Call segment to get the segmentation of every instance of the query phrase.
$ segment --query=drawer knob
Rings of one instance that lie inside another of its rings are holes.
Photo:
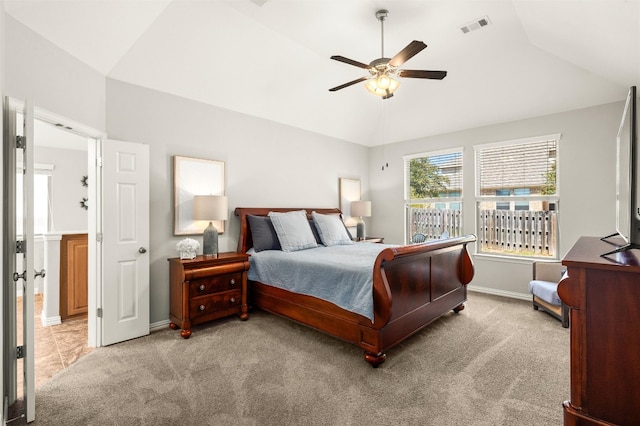
[[[235,298],[232,297],[229,301],[229,303],[235,303]]]
[[[200,305],[199,308],[200,311],[204,311],[205,309],[205,305]]]
[[[231,279],[230,281],[230,285],[235,285],[236,282],[235,279]]]
[[[199,290],[202,291],[206,290],[205,289],[205,285],[203,284],[202,284],[199,286]]]

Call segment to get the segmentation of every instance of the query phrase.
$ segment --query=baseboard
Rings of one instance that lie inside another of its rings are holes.
[[[169,318],[168,320],[158,321],[160,322],[151,323],[149,328],[150,332],[152,332],[160,330],[168,327],[170,322]]]
[[[467,285],[467,289],[470,291],[511,298],[530,301],[532,297],[530,293],[521,293],[502,290],[472,285]]]
[[[61,324],[61,318],[58,314],[58,316],[47,317],[41,316],[42,327],[43,326],[44,327]]]

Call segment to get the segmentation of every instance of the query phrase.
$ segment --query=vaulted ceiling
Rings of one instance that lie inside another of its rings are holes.
[[[5,0],[5,12],[107,77],[123,81],[368,146],[404,140],[597,105],[622,100],[630,85],[640,85],[640,0],[422,0],[228,0],[103,0],[27,1]],[[384,26],[384,54],[390,58],[413,40],[422,40],[429,46],[407,62],[403,68],[449,71],[445,80],[402,79],[394,98],[383,100],[365,91],[364,82],[333,93],[330,88],[366,75],[366,70],[328,59],[335,54],[366,63],[381,56],[381,29],[374,12],[382,8],[390,10]],[[489,25],[464,34],[460,27],[484,17],[488,17]]]

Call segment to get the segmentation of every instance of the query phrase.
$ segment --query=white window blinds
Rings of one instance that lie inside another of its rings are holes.
[[[534,195],[557,195],[556,175],[557,159],[557,152],[559,135],[550,137],[535,138],[498,144],[488,144],[475,147],[476,152],[477,196],[513,196]]]

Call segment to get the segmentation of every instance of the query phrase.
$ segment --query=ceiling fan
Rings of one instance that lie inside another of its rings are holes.
[[[359,67],[367,70],[370,74],[370,76],[363,77],[335,87],[328,90],[333,92],[367,80],[365,87],[372,93],[382,97],[382,99],[387,99],[393,96],[393,92],[396,90],[400,83],[392,77],[396,76],[404,78],[436,79],[440,80],[447,76],[447,71],[409,70],[403,70],[398,68],[428,46],[424,42],[415,40],[411,42],[403,49],[392,58],[384,58],[384,21],[387,17],[389,13],[386,9],[376,11],[375,17],[381,22],[381,57],[374,60],[368,65],[342,56],[337,55],[331,56],[331,59]]]

